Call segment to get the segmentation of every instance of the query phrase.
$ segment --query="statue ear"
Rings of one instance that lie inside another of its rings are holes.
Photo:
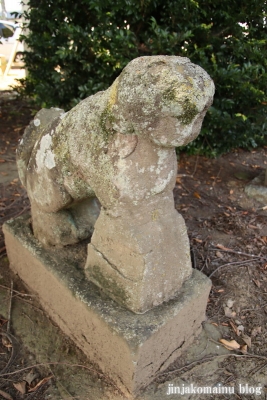
[[[124,159],[131,155],[135,150],[137,146],[138,142],[138,136],[136,135],[127,135],[118,133],[113,143],[113,148],[119,156],[120,158]]]

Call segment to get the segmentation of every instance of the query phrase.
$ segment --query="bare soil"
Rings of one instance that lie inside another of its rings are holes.
[[[192,347],[193,356],[188,354],[178,360],[146,390],[140,395],[140,399],[174,399],[180,396],[166,395],[169,382],[178,385],[192,383],[199,386],[220,385],[235,388],[235,395],[222,394],[210,395],[192,394],[183,396],[189,399],[226,399],[267,399],[267,210],[266,205],[249,198],[244,194],[244,187],[267,167],[267,148],[261,148],[250,152],[238,149],[216,159],[210,159],[200,156],[179,155],[177,182],[174,191],[175,207],[185,218],[191,245],[193,266],[211,278],[213,284],[207,307],[207,319],[204,331],[206,336],[196,341]],[[29,294],[21,281],[9,271],[3,236],[0,232],[0,399],[123,399],[124,397],[105,376],[87,361],[74,344],[64,337],[44,313],[35,298]],[[28,102],[19,99],[11,92],[0,92],[0,194],[0,223],[29,210],[28,198],[18,179],[15,162],[15,151],[18,141],[34,113]],[[247,384],[253,387],[261,387],[261,395],[237,392],[238,384]],[[236,348],[226,351],[219,339],[229,341]],[[212,345],[223,350],[212,357],[207,350]]]

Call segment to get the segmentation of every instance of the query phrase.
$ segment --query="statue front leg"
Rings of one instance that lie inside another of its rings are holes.
[[[88,256],[85,271],[88,278],[103,289],[109,296],[136,313],[142,313],[165,301],[169,300],[181,287],[186,279],[190,277],[192,272],[190,256],[190,248],[184,220],[175,209],[172,190],[175,184],[177,166],[176,155],[174,149],[163,149],[146,139],[138,138],[135,148],[127,157],[123,154],[115,164],[113,180],[118,194],[114,207],[110,206],[111,202],[106,202],[96,223],[91,242],[88,246]],[[125,139],[120,142],[118,136],[113,143],[123,144],[125,149]],[[119,147],[118,154],[123,153]],[[132,142],[130,136],[127,141]]]
[[[143,313],[175,295],[186,279],[190,277],[192,272],[190,256],[190,248],[185,223],[182,216],[178,214],[173,205],[173,200],[164,196],[159,196],[151,201],[145,202],[130,210],[125,209],[120,218],[111,216],[103,209],[96,223],[91,242],[88,246],[88,255],[85,272],[88,278],[103,289],[108,295],[122,305],[137,313]]]

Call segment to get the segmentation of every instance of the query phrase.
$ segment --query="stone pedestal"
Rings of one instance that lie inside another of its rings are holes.
[[[131,398],[138,394],[139,390],[149,384],[156,376],[160,372],[167,368],[193,340],[194,336],[200,332],[202,322],[205,318],[205,311],[211,284],[210,280],[197,270],[193,270],[193,274],[183,285],[176,297],[164,303],[141,315],[137,315],[119,305],[105,295],[103,291],[85,278],[84,267],[87,254],[87,243],[82,243],[62,249],[51,248],[47,249],[42,246],[32,234],[29,217],[24,216],[8,222],[3,226],[8,256],[12,270],[17,273],[30,289],[39,295],[40,302],[48,314],[59,326],[101,370],[105,374],[109,376],[124,392],[127,397]]]

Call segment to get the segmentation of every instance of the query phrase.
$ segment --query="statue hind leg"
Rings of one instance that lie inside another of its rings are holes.
[[[37,204],[31,203],[32,215],[32,221],[33,231],[36,238],[45,245],[49,245],[62,246],[74,244],[82,240],[90,238],[100,211],[100,206],[96,198],[92,197],[73,204],[68,208],[63,209],[56,212],[50,212],[42,211],[40,207]]]

